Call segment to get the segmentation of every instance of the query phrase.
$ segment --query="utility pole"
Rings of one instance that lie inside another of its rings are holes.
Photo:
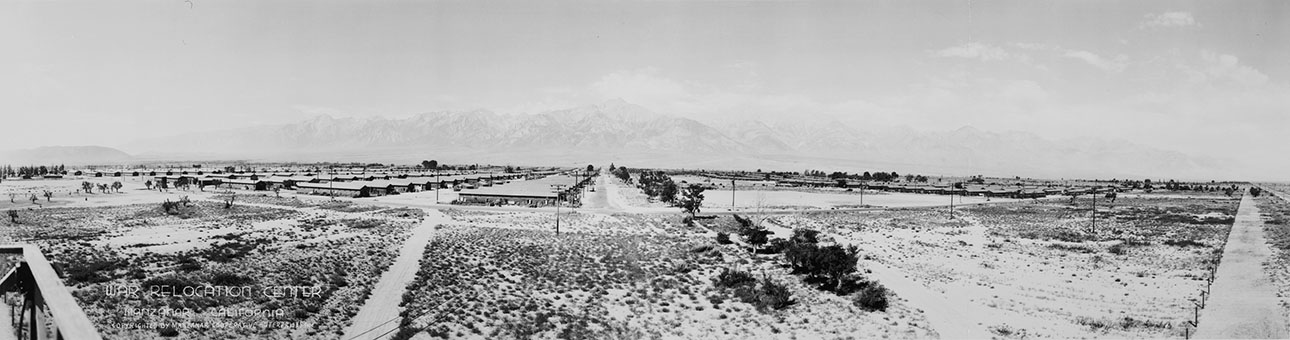
[[[1096,203],[1097,191],[1097,186],[1094,186],[1092,193],[1092,208],[1091,229],[1093,234],[1097,233],[1096,232]]]
[[[564,190],[565,185],[561,184],[551,184],[552,191],[556,194],[556,216],[555,214],[556,219],[555,230],[557,235],[559,235],[559,221],[560,193]]]
[[[863,201],[865,188],[867,187],[866,183],[861,180],[860,183],[860,204],[862,209],[864,205]]]
[[[734,179],[731,180],[732,198],[732,210],[735,206],[735,183],[736,183]]]
[[[951,185],[951,191],[949,195],[948,195],[950,199],[949,212],[949,219],[953,220],[953,205],[954,201],[953,199],[954,197],[953,192],[953,188]]]

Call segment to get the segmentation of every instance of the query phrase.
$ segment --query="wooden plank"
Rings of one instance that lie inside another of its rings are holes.
[[[63,337],[67,339],[101,339],[101,337],[80,306],[74,299],[38,248],[33,245],[25,245],[24,250],[24,258],[32,271],[32,275],[40,291],[40,295],[48,309],[53,312],[53,319]]]

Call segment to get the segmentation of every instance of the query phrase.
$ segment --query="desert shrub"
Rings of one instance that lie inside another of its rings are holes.
[[[178,213],[179,202],[173,202],[167,199],[162,202],[162,207],[164,212],[168,214]]]
[[[720,244],[729,244],[733,243],[730,239],[728,233],[722,232],[718,232],[716,238],[717,243]]]
[[[889,291],[879,283],[872,283],[867,285],[857,293],[853,301],[854,305],[866,311],[884,311],[889,307],[888,296]]]
[[[252,278],[234,273],[220,272],[212,275],[210,282],[212,285],[223,286],[241,286],[250,284],[256,281]]]
[[[189,256],[181,256],[177,262],[177,270],[184,272],[190,272],[202,269],[203,267],[199,260]]]
[[[1057,243],[1059,244],[1050,244],[1048,247],[1052,249],[1074,252],[1083,253],[1093,253],[1094,251],[1088,247],[1076,245],[1068,245]]]
[[[344,223],[348,227],[360,229],[367,229],[381,226],[383,223],[382,221],[374,219],[352,219],[348,220],[345,220]]]
[[[1008,338],[1008,337],[1023,338],[1023,339],[1028,337],[1028,332],[1024,329],[1015,329],[1005,324],[1006,325],[1000,325],[992,326],[987,328],[990,332],[1001,337]]]
[[[170,326],[162,327],[157,329],[160,336],[165,337],[175,337],[179,335],[179,332],[175,328]]]
[[[1056,240],[1068,242],[1083,242],[1096,240],[1096,237],[1087,233],[1071,230],[1063,229],[1054,232],[1047,236]]]
[[[768,308],[778,310],[790,306],[793,302],[790,291],[783,285],[771,281],[768,276],[762,279],[759,301],[755,304],[759,309]]]
[[[857,246],[843,247],[839,245],[832,245],[821,247],[812,243],[790,243],[784,251],[784,259],[788,262],[794,273],[805,274],[810,278],[820,277],[827,278],[834,286],[834,290],[840,290],[846,278],[856,271],[856,266],[859,259]]]
[[[113,259],[89,259],[87,260],[64,264],[64,268],[67,280],[72,284],[79,283],[96,283],[110,281],[115,271],[124,267],[127,263],[126,261]]]
[[[1167,240],[1162,243],[1170,246],[1185,247],[1205,247],[1205,244],[1192,240]]]
[[[755,246],[760,246],[765,244],[769,241],[769,237],[770,231],[762,228],[751,228],[753,229],[748,229],[742,234],[745,238],[745,241],[749,244]]]
[[[157,286],[167,286],[177,291],[181,290],[185,287],[196,287],[200,285],[197,282],[185,277],[177,275],[169,275],[165,276],[162,276],[150,278],[142,282],[142,286],[144,290],[148,290],[150,287]]]
[[[750,273],[742,271],[725,268],[714,280],[714,285],[718,287],[727,288],[734,288],[753,285],[756,281],[756,280]]]
[[[757,250],[757,253],[764,254],[777,254],[782,252],[788,248],[791,244],[791,242],[780,238],[776,238],[771,240],[763,247]]]
[[[734,288],[734,296],[744,302],[751,304],[760,311],[766,311],[772,309],[776,310],[786,308],[795,302],[791,298],[791,294],[785,286],[774,282],[767,276],[762,279],[759,285],[755,285],[752,283]]]
[[[818,239],[819,231],[808,229],[795,229],[791,238],[790,241],[797,243],[818,243]]]

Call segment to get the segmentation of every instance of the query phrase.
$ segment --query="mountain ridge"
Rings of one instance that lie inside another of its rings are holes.
[[[1209,178],[1228,170],[1228,162],[1148,147],[1121,140],[1052,140],[1030,132],[992,132],[969,126],[947,131],[921,131],[906,127],[861,130],[832,119],[783,120],[771,122],[754,119],[712,122],[658,113],[620,99],[602,103],[531,114],[502,114],[487,110],[431,111],[404,118],[337,118],[323,115],[295,123],[149,139],[130,144],[130,149],[150,153],[200,152],[267,156],[300,155],[302,162],[330,154],[360,156],[381,154],[390,161],[459,153],[462,161],[503,156],[515,163],[539,163],[551,159],[584,159],[588,162],[610,162],[629,155],[651,155],[640,159],[660,163],[640,165],[654,167],[681,167],[698,162],[753,168],[774,168],[758,164],[759,159],[788,169],[854,167],[869,164],[908,164],[910,169],[901,172],[941,170],[954,175],[985,173],[1034,177],[1096,177],[1163,176]],[[620,159],[630,163],[638,159]]]

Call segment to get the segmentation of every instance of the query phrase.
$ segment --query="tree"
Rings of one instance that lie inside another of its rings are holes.
[[[755,227],[748,230],[745,235],[746,242],[754,247],[754,251],[769,242],[769,237],[770,231],[760,227]]]
[[[677,184],[669,179],[667,182],[662,184],[661,189],[659,193],[660,200],[666,203],[675,203],[679,188]]]
[[[587,172],[589,173],[593,173],[595,172],[595,168],[593,165],[589,164],[587,167]]]
[[[82,185],[83,191],[88,194],[92,193],[92,192],[94,188],[93,184],[87,181],[83,181],[81,185]]]
[[[111,188],[115,191],[119,193],[121,188],[123,187],[123,184],[119,181],[114,181],[111,186]]]
[[[854,246],[844,247],[837,245],[821,247],[814,243],[792,242],[784,253],[784,258],[796,272],[806,274],[813,277],[824,277],[835,283],[834,291],[839,291],[848,276],[855,272],[858,261],[858,248]]]
[[[152,189],[153,183],[151,180],[148,180],[144,183],[147,189],[150,190]]]
[[[691,215],[691,219],[700,211],[702,202],[704,198],[703,191],[704,193],[705,188],[698,184],[691,184],[684,189],[678,205],[683,211]]]
[[[275,192],[275,197],[279,197],[280,199],[280,192],[281,188],[276,186],[273,189],[274,194]]]
[[[44,190],[43,195],[47,200],[47,202],[50,202],[51,201],[53,196],[53,192],[48,190]]]
[[[609,172],[613,172],[616,168],[616,167],[612,162],[609,170],[611,171]]]

